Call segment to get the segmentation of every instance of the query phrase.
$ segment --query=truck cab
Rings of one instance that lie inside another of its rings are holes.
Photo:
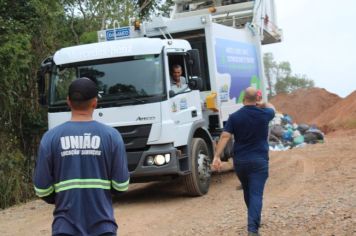
[[[50,71],[48,99],[48,124],[50,129],[70,119],[70,112],[66,102],[67,92],[69,84],[77,78],[86,77],[94,81],[98,85],[100,97],[93,118],[98,121],[118,129],[124,140],[127,153],[128,165],[132,180],[137,182],[166,178],[174,178],[180,176],[188,177],[192,167],[188,157],[191,147],[187,144],[192,141],[196,132],[201,133],[198,143],[202,150],[197,150],[200,156],[197,161],[203,175],[201,184],[207,183],[210,176],[209,165],[212,153],[212,140],[208,132],[204,127],[202,113],[202,104],[198,87],[200,77],[199,73],[199,60],[196,62],[196,51],[192,50],[190,44],[184,40],[165,40],[144,37],[119,40],[83,45],[61,49],[55,53],[51,62]],[[177,93],[171,90],[170,67],[174,64],[180,64],[183,69],[183,76],[187,77],[189,87]],[[202,190],[198,188],[198,195],[203,194]]]

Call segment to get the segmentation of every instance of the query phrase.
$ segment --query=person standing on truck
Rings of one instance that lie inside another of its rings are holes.
[[[55,204],[55,209],[53,213],[52,235],[84,235],[94,235],[107,236],[116,235],[117,227],[113,212],[111,193],[120,193],[128,190],[129,178],[125,148],[120,132],[113,128],[93,120],[92,116],[97,104],[98,89],[95,83],[87,78],[80,78],[73,81],[69,86],[67,102],[71,110],[71,120],[64,123],[46,132],[41,141],[33,179],[36,195],[50,204]]]
[[[268,177],[269,163],[269,158],[268,154],[269,148],[267,139],[268,135],[268,125],[275,115],[275,109],[273,105],[269,103],[261,104],[257,108],[257,93],[256,89],[252,87],[248,87],[245,92],[242,108],[230,115],[218,142],[213,161],[213,168],[220,170],[221,166],[220,156],[230,138],[234,135],[234,155],[233,159],[235,171],[242,185],[244,196],[244,200],[248,210],[248,225],[247,227],[249,235],[259,235],[258,230],[260,226],[264,186]]]
[[[182,68],[180,65],[176,64],[172,66],[171,86],[171,90],[172,90],[176,93],[182,92],[188,88],[188,85],[185,77],[182,76]]]

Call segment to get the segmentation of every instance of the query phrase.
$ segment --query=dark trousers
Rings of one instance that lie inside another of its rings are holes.
[[[99,235],[100,236],[115,236],[118,234],[112,233],[106,233]],[[52,235],[55,236],[73,236],[69,234],[55,234],[57,235]]]
[[[235,165],[235,171],[242,185],[244,195],[244,199],[248,210],[248,231],[251,232],[257,233],[260,226],[262,209],[263,193],[265,184],[268,177],[268,172],[269,168],[268,165],[268,161],[263,159],[259,160],[250,160],[236,161],[234,165]]]

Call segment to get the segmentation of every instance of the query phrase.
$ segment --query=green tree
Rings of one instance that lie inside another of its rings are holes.
[[[274,93],[273,86],[274,82],[273,82],[276,65],[275,60],[274,62],[273,54],[271,53],[266,53],[263,55],[264,69],[267,82],[269,95],[271,95]]]
[[[135,19],[146,20],[155,15],[163,14],[167,15],[169,11],[169,7],[174,4],[172,0],[160,0],[156,1],[150,0],[104,0],[100,1],[94,0],[61,0],[66,13],[67,25],[71,32],[73,37],[73,43],[78,44],[96,42],[97,40],[97,36],[96,32],[100,30],[122,26],[127,26],[131,24],[131,19]]]
[[[314,81],[313,81],[309,79],[304,75],[295,75],[291,76],[288,76],[278,81],[277,82],[275,85],[276,94],[281,93],[290,93],[297,89],[302,88],[307,88],[314,87]]]
[[[32,167],[40,135],[44,130],[46,126],[44,121],[45,115],[37,104],[36,75],[41,59],[66,42],[59,27],[64,18],[64,12],[59,2],[47,0],[20,0],[16,1],[2,0],[0,4],[0,75],[0,105],[1,109],[0,118],[1,123],[0,130],[0,208],[27,199],[33,195],[31,183]]]
[[[314,80],[308,79],[306,75],[293,74],[290,63],[288,61],[276,62],[273,57],[273,53],[265,53],[263,58],[265,74],[267,81],[269,93],[269,97],[270,97],[276,94],[283,93],[289,93],[297,89],[301,88],[305,88],[314,87]]]

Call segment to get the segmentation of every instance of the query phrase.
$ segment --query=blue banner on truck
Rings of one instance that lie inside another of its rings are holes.
[[[251,44],[224,39],[218,38],[217,37],[215,45],[217,68],[218,73],[223,74],[229,74],[231,78],[231,84],[220,89],[220,97],[221,101],[225,101],[230,100],[234,98],[236,103],[241,103],[242,101],[244,89],[249,86],[253,86],[260,89],[259,61],[257,56],[256,47],[252,44]]]

